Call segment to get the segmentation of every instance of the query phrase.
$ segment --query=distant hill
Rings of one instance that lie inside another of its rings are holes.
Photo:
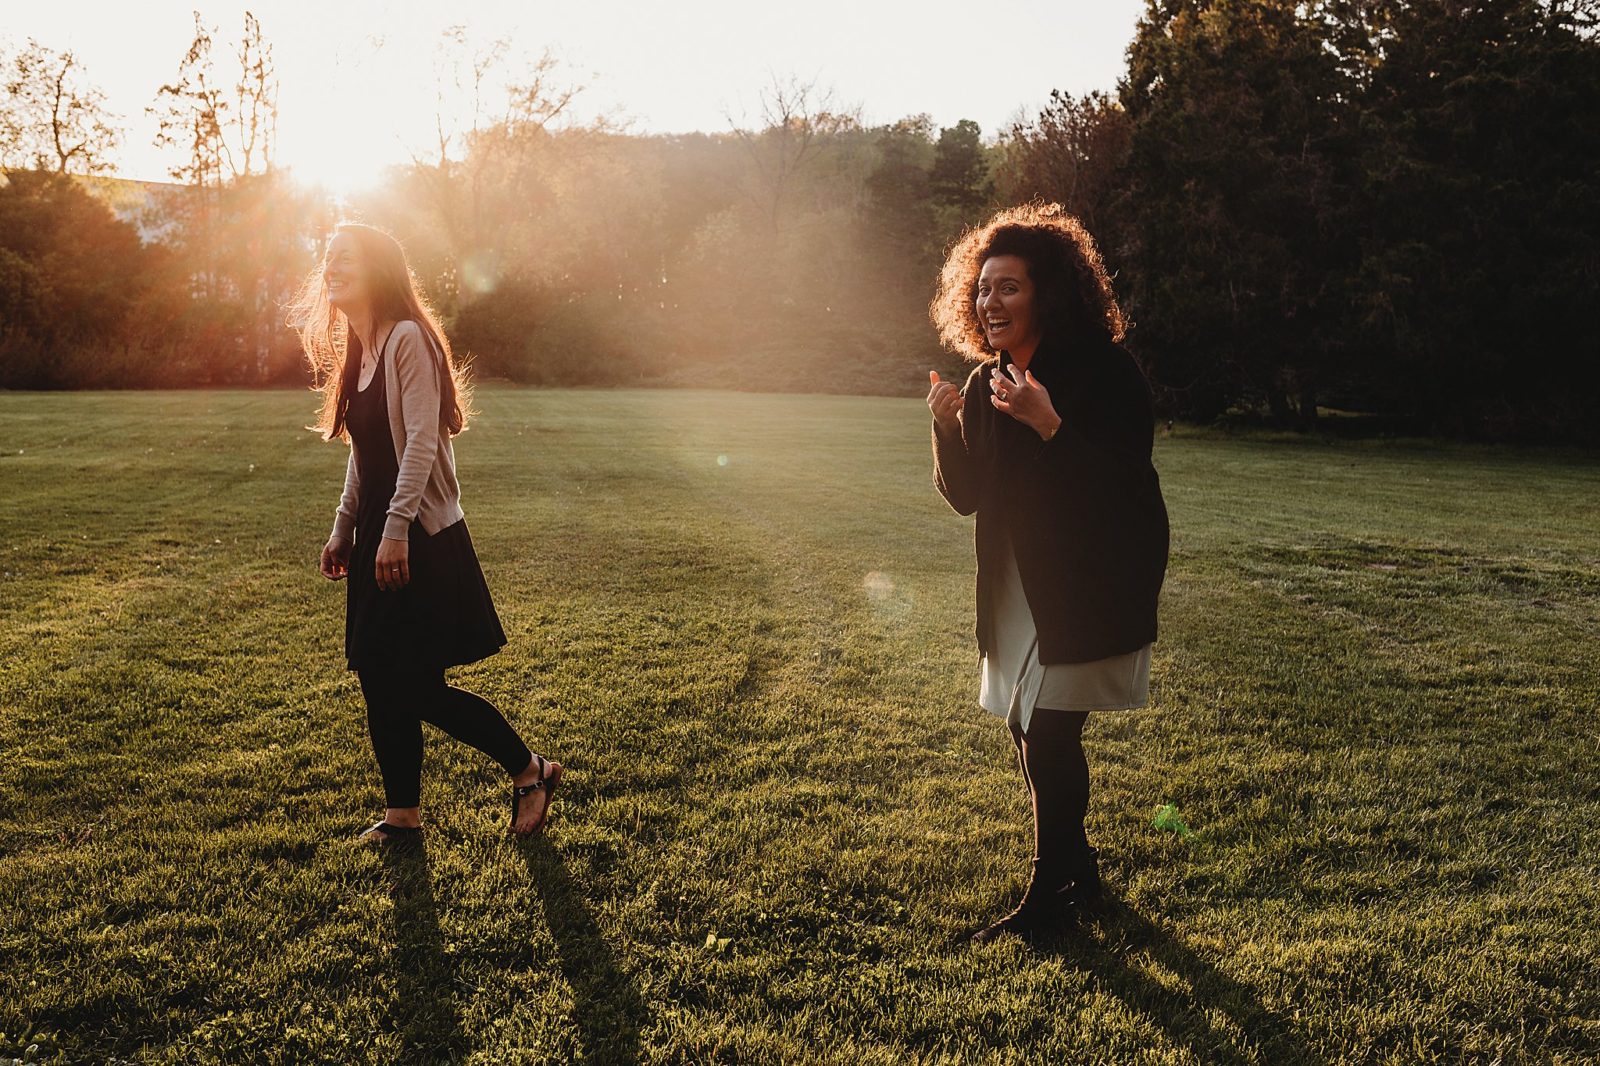
[[[188,187],[174,182],[159,182],[104,176],[74,175],[76,180],[110,207],[117,217],[134,225],[138,230],[143,241],[149,243],[164,239],[175,225],[176,213],[166,208],[165,204],[186,194]]]
[[[108,206],[116,217],[135,226],[144,242],[150,243],[164,239],[174,226],[176,214],[168,208],[169,202],[186,194],[187,186],[171,182],[161,182],[95,175],[70,175],[73,179]],[[4,173],[0,170],[0,187],[8,183]]]

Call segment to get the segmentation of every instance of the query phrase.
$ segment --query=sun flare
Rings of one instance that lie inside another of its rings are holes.
[[[412,160],[402,137],[418,127],[414,108],[396,94],[381,92],[376,85],[354,90],[348,88],[341,83],[296,109],[297,121],[279,126],[278,161],[305,185],[321,188],[339,201],[382,183],[389,167]]]

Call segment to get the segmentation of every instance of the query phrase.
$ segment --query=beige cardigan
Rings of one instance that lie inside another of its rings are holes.
[[[388,506],[383,538],[406,541],[412,520],[419,521],[427,534],[434,534],[464,518],[450,437],[440,418],[442,357],[436,354],[429,336],[416,322],[407,319],[396,324],[383,345],[388,353],[384,361],[387,407],[398,467],[395,490]],[[352,439],[345,482],[331,535],[353,543],[359,493],[358,464]]]

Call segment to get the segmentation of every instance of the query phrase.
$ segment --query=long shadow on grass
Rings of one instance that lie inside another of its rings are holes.
[[[1098,922],[1100,936],[1091,936],[1086,929],[1041,946],[1041,951],[1070,959],[1091,973],[1096,984],[1121,1000],[1133,1011],[1148,1018],[1176,1044],[1188,1046],[1201,1062],[1235,1064],[1258,1061],[1315,1065],[1327,1061],[1305,1044],[1290,1021],[1264,1006],[1255,990],[1221,972],[1183,943],[1131,908],[1125,901],[1108,897],[1105,913]],[[1144,955],[1180,978],[1190,989],[1182,992],[1164,986],[1128,957]],[[1207,1016],[1223,1015],[1233,1025],[1225,1029]],[[1244,1036],[1230,1030],[1234,1025]]]
[[[536,887],[544,908],[546,921],[556,946],[557,963],[574,997],[573,1013],[585,1061],[630,1064],[639,1062],[639,1034],[647,1015],[646,1007],[597,925],[580,888],[574,884],[559,854],[541,839],[523,846],[530,882]]]
[[[434,898],[431,874],[424,850],[402,845],[381,848],[393,904],[395,976],[398,990],[395,1019],[403,1049],[400,1062],[446,1062],[464,1059],[467,1050],[456,1000],[454,966],[445,950]]]

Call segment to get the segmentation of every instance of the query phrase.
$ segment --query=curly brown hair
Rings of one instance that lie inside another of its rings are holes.
[[[1036,290],[1044,332],[1055,336],[1090,337],[1121,343],[1128,324],[1117,302],[1096,242],[1079,220],[1055,203],[1031,202],[1001,210],[981,226],[969,229],[953,244],[942,267],[937,292],[930,305],[930,315],[945,347],[977,363],[992,355],[975,308],[977,282],[984,262],[993,256],[1016,255],[1024,260]]]

